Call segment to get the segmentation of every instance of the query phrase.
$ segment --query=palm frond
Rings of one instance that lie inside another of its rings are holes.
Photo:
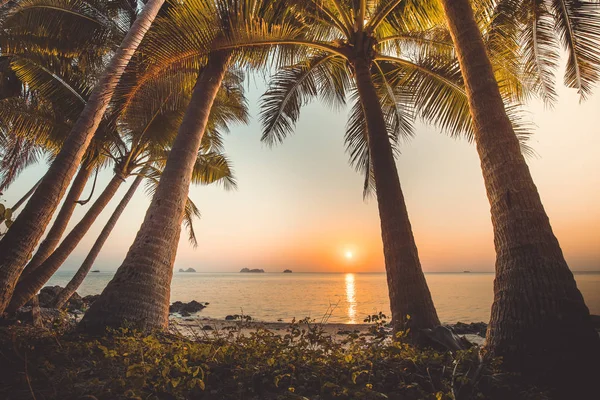
[[[554,29],[558,34],[559,39],[568,53],[567,65],[564,78],[565,84],[569,87],[576,88],[582,99],[588,98],[594,85],[598,81],[600,74],[600,53],[598,49],[600,45],[600,6],[597,2],[576,0],[548,0],[555,19]],[[538,37],[541,29],[545,35],[552,35],[552,31],[543,31],[549,24],[538,26]]]
[[[346,62],[335,55],[320,53],[305,62],[283,68],[274,75],[270,82],[269,87],[261,99],[261,106],[260,117],[263,127],[263,133],[262,140],[270,144],[282,141],[286,136],[292,132],[299,117],[301,107],[316,98],[321,98],[328,105],[334,108],[345,104],[346,91],[350,84]]]

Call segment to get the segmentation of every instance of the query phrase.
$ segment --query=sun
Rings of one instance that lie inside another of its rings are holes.
[[[345,258],[349,260],[353,258],[354,256],[353,252],[351,251],[346,251],[345,256]]]

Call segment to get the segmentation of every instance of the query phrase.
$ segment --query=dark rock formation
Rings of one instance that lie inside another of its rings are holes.
[[[242,273],[263,273],[266,272],[262,269],[254,269],[244,268],[239,271]]]
[[[179,272],[182,272],[193,273],[198,272],[193,268],[189,268],[185,270],[181,268],[180,267]]]
[[[460,334],[475,334],[480,336],[485,337],[487,326],[487,324],[483,322],[467,323],[458,322],[455,324],[450,326],[455,333]]]
[[[282,272],[285,273],[292,273],[293,271],[289,269],[286,269]]]
[[[177,313],[184,317],[200,311],[206,307],[206,305],[196,301],[192,299],[192,301],[188,303],[184,303],[179,301],[177,301],[170,305],[169,310],[170,313]]]
[[[99,298],[100,295],[98,294],[94,295],[88,295],[83,297],[83,300],[84,302],[87,306],[88,307]]]

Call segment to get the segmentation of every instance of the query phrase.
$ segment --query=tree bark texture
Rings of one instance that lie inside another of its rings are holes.
[[[38,268],[52,253],[58,245],[62,236],[66,229],[74,211],[77,205],[77,201],[80,197],[84,189],[93,169],[86,163],[84,163],[75,177],[62,206],[48,233],[34,254],[32,258],[25,267],[19,279],[22,280],[30,273]]]
[[[131,27],[94,89],[84,109],[37,190],[13,224],[0,243],[0,315],[3,313],[11,298],[15,286],[23,268],[42,235],[65,192],[103,116],[123,72],[165,0],[149,0]]]
[[[474,125],[476,146],[480,158],[487,195],[490,203],[496,253],[496,272],[491,320],[488,327],[486,349],[491,356],[502,356],[506,368],[553,381],[569,382],[569,377],[586,375],[590,371],[597,371],[600,363],[600,340],[591,323],[588,309],[564,258],[558,241],[554,234],[506,111],[481,34],[475,21],[469,0],[442,0],[461,67]]]
[[[431,328],[440,324],[420,263],[418,253],[398,175],[394,157],[378,95],[371,79],[370,63],[359,57],[353,62],[356,76],[356,82],[367,125],[369,150],[374,174],[381,228],[393,326],[396,332],[409,328],[415,333],[424,328]]]
[[[193,169],[214,99],[221,85],[230,57],[228,53],[217,52],[210,55],[208,63],[201,73],[194,89],[191,100],[184,117],[156,191],[141,227],[123,263],[100,296],[92,305],[79,325],[83,330],[94,333],[102,333],[108,327],[130,326],[142,330],[161,329],[167,327],[170,298],[170,286],[183,216]]]
[[[80,221],[69,233],[51,255],[37,268],[35,272],[31,273],[17,284],[8,307],[5,309],[9,313],[14,312],[21,307],[41,289],[64,262],[83,238],[100,214],[116,193],[124,179],[123,174],[116,174],[111,180],[107,186]]]
[[[92,267],[103,246],[110,235],[120,217],[135,193],[143,179],[143,175],[138,175],[118,205],[109,219],[80,267],[76,273],[61,292],[57,296],[53,301],[55,308],[61,309],[64,305],[76,291],[82,283]]]

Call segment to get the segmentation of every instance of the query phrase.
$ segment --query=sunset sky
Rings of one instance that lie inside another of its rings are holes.
[[[199,243],[198,249],[191,248],[183,231],[175,268],[194,268],[199,271],[237,271],[242,267],[259,268],[275,272],[288,268],[298,271],[348,271],[377,272],[384,271],[382,250],[376,201],[372,198],[365,202],[362,198],[362,178],[349,165],[342,143],[347,111],[333,112],[317,102],[304,108],[295,134],[279,146],[271,148],[261,143],[257,101],[265,86],[252,82],[248,91],[252,121],[249,126],[235,126],[226,138],[226,151],[233,163],[239,189],[229,193],[218,187],[192,187],[190,195],[204,215],[195,225]],[[423,267],[426,272],[461,271],[493,271],[494,261],[493,242],[489,210],[475,147],[464,140],[450,139],[432,128],[418,123],[416,138],[404,142],[398,168]],[[600,270],[600,95],[596,95],[580,105],[576,92],[560,87],[560,98],[554,109],[545,109],[540,102],[531,102],[526,108],[537,127],[530,143],[538,156],[528,160],[547,212],[572,270]],[[93,268],[114,271],[120,264],[140,225],[150,199],[140,190],[122,217]],[[116,204],[126,189],[125,185],[61,270],[73,270],[78,268]],[[46,167],[36,166],[26,170],[21,177],[5,194],[6,205],[12,205],[41,175]],[[101,174],[97,190],[108,182],[111,173],[107,170]],[[85,208],[79,207],[71,226],[83,215]]]

